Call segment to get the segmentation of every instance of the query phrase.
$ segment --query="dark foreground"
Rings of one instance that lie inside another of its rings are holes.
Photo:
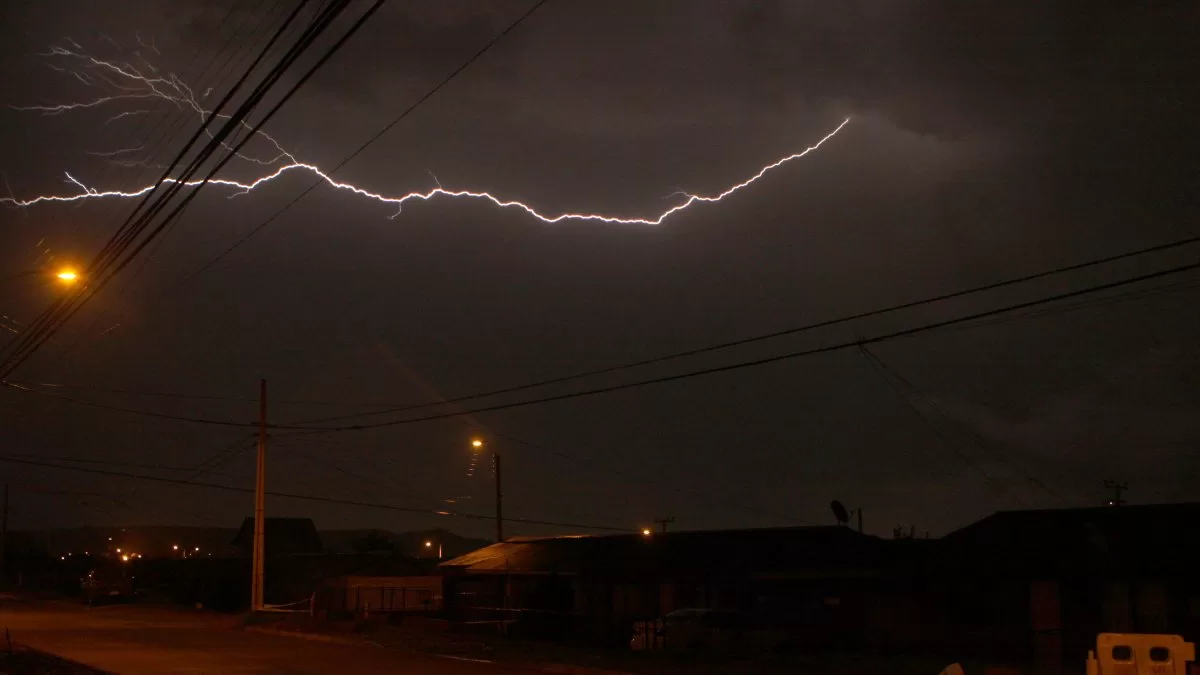
[[[366,645],[358,646],[330,644],[244,631],[232,617],[166,608],[115,605],[91,608],[67,602],[46,600],[24,600],[6,595],[0,602],[0,629],[8,627],[12,642],[109,672],[126,674],[217,673],[295,675],[360,672],[399,672],[438,675],[515,675],[529,671],[509,665],[463,661]],[[0,672],[77,673],[87,672],[62,663],[57,670],[14,663],[35,669],[25,671],[0,667]],[[21,658],[36,659],[33,654]]]

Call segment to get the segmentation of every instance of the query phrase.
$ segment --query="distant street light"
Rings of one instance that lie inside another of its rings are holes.
[[[643,536],[648,537],[652,535],[652,530],[649,528],[643,528],[641,532]]]
[[[172,548],[172,550],[177,551],[179,550],[179,546],[177,545],[173,545]]]
[[[484,446],[484,442],[480,439],[473,439],[471,442],[472,447],[476,449],[480,449]]]
[[[442,544],[439,538],[437,549],[437,556],[440,561],[443,557],[442,550]],[[424,543],[425,548],[431,549],[433,545],[433,541],[429,540],[425,540]]]

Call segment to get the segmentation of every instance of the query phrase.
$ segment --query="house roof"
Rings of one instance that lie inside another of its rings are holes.
[[[1172,504],[999,512],[943,537],[944,554],[955,563],[999,567],[1084,569],[1110,567],[1162,567],[1200,564],[1200,503]]]
[[[609,573],[653,571],[731,573],[771,576],[818,570],[830,573],[861,571],[882,561],[885,543],[877,538],[863,535],[844,527],[797,527],[739,530],[675,532],[648,536],[628,535],[561,537],[511,540],[495,544],[443,563],[440,567],[446,573],[484,574],[493,573],[526,574],[579,574],[602,571]]]

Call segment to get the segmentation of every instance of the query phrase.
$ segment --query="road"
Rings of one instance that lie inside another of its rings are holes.
[[[0,627],[8,627],[12,641],[107,671],[130,675],[180,673],[216,673],[260,675],[304,675],[383,672],[441,675],[527,675],[530,671],[510,665],[463,661],[372,646],[336,645],[241,630],[233,617],[171,608],[115,605],[90,608],[80,604],[46,600],[22,600],[8,595],[0,598]]]

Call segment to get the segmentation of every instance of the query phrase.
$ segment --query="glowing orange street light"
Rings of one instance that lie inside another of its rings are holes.
[[[652,532],[651,529],[647,528],[643,528],[641,532],[643,536],[647,537],[651,536]]]
[[[473,448],[478,449],[482,448],[484,446],[484,442],[480,439],[475,439],[471,440],[471,444]]]
[[[79,278],[79,274],[74,270],[70,268],[65,268],[57,272],[55,276],[66,285],[74,284]]]

